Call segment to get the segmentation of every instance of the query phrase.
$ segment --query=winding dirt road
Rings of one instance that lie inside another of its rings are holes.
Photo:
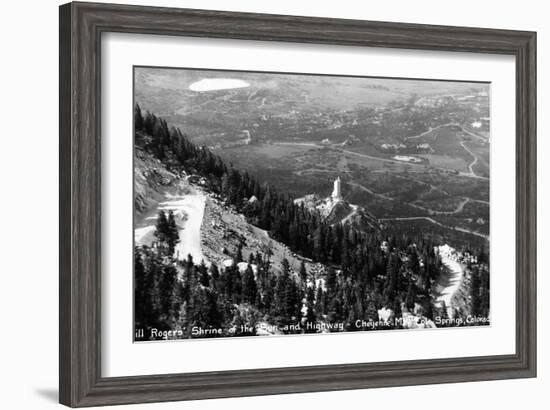
[[[464,273],[463,267],[457,260],[457,256],[453,249],[446,245],[436,247],[436,252],[438,252],[443,265],[447,268],[447,274],[438,292],[435,302],[436,306],[443,307],[443,302],[447,310],[447,315],[450,319],[454,318],[454,308],[452,302],[453,296],[460,287]]]
[[[166,201],[159,203],[156,209],[152,210],[149,217],[145,218],[147,225],[134,229],[134,235],[136,244],[145,245],[150,246],[155,239],[154,235],[157,216],[160,210],[169,211],[173,211],[179,235],[180,242],[175,246],[175,254],[177,259],[184,260],[190,254],[196,264],[203,260],[207,262],[201,250],[201,227],[204,215],[205,203],[206,198],[201,192],[197,193],[182,195],[167,195]]]
[[[473,169],[473,167],[478,161],[478,157],[466,146],[464,141],[461,141],[460,144],[474,159],[468,166],[468,168],[470,172],[470,174],[475,175],[476,175]]]

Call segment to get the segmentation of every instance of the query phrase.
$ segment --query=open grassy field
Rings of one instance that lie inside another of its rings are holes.
[[[418,155],[419,157],[426,158],[431,166],[438,168],[442,168],[455,171],[464,172],[468,172],[467,162],[461,157],[454,157],[446,155],[434,154],[421,154],[423,155]]]
[[[463,134],[460,127],[452,125],[448,125],[433,130],[414,140],[417,143],[428,143],[434,151],[434,154],[462,158],[467,161],[472,157],[461,147],[460,143],[463,139]]]
[[[263,144],[251,145],[248,150],[250,155],[254,155],[263,156],[274,159],[277,159],[288,156],[298,153],[298,154],[316,149],[317,148],[309,146],[301,145],[291,145],[287,144],[283,145],[277,144],[271,144],[261,143]],[[242,149],[242,147],[238,147],[237,149]]]

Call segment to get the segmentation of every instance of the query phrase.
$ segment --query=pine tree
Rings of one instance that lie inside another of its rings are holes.
[[[305,318],[306,327],[305,329],[305,333],[317,333],[317,330],[315,326],[317,323],[317,318],[315,312],[314,305],[309,303],[306,305],[307,310]]]
[[[336,290],[337,278],[335,269],[331,266],[330,266],[327,271],[326,278],[326,286],[329,299],[330,297],[331,299],[336,292]]]
[[[168,236],[168,223],[165,212],[162,210],[160,210],[157,218],[156,227],[154,234],[158,241],[162,244],[167,244]]]
[[[156,123],[156,117],[152,114],[153,113],[147,112],[145,117],[144,120],[144,125],[143,127],[147,135],[153,136],[153,132],[155,121]]]
[[[141,307],[145,313],[145,328],[150,328],[155,327],[162,330],[169,328],[166,323],[165,307],[163,299],[164,295],[163,282],[162,284],[163,274],[163,265],[161,255],[153,252],[147,252],[144,256],[143,260],[144,268],[144,281],[140,284],[144,286],[144,306]]]
[[[286,276],[288,276],[290,273],[290,265],[288,260],[286,257],[282,259],[281,264],[281,275]]]
[[[301,317],[302,303],[303,296],[296,282],[290,277],[289,280],[286,290],[287,290],[286,303],[286,309],[287,317],[291,319],[297,319]]]
[[[342,319],[342,303],[339,297],[333,297],[329,302],[327,317],[327,321],[330,323],[337,323],[341,321]]]
[[[374,300],[369,297],[367,300],[366,308],[364,314],[365,320],[370,320],[374,321],[378,320],[378,310]]]
[[[136,328],[146,329],[152,327],[148,316],[152,309],[152,305],[149,290],[152,285],[150,280],[150,276],[146,270],[143,261],[140,249],[137,246],[134,250],[134,304],[135,324]]]
[[[243,302],[253,303],[256,301],[257,293],[257,287],[256,282],[254,276],[253,269],[249,263],[243,275],[243,287],[242,285],[243,293]]]
[[[480,316],[485,317],[489,317],[490,309],[489,299],[490,297],[490,288],[489,277],[490,277],[488,269],[486,269],[485,265],[482,265],[480,272],[480,280],[479,303],[479,312]]]
[[[478,316],[481,312],[480,288],[481,282],[480,278],[479,267],[476,266],[470,273],[471,281],[470,285],[471,309],[471,315]]]
[[[287,324],[290,322],[292,311],[292,294],[290,272],[289,263],[285,257],[281,263],[281,272],[278,277],[277,280],[274,297],[274,304],[273,308],[276,322],[281,325]]]
[[[306,263],[302,260],[301,262],[299,274],[301,279],[304,284],[307,282],[307,272],[305,264]]]
[[[414,309],[414,303],[416,299],[416,292],[414,284],[412,280],[409,280],[407,292],[405,300],[405,304],[407,308],[411,311]]]
[[[208,269],[205,264],[203,259],[200,264],[197,268],[198,273],[199,277],[199,282],[202,286],[207,287],[210,285],[210,277],[208,273]]]
[[[265,286],[263,290],[263,295],[262,302],[265,308],[266,313],[269,315],[276,315],[274,300],[275,296],[274,292],[276,287],[277,281],[275,277],[272,277],[268,279],[267,278]]]
[[[233,285],[233,290],[232,295],[230,295],[233,302],[237,304],[241,303],[242,299],[242,278],[238,268],[235,265],[230,271],[232,278],[231,280]]]
[[[237,252],[237,253],[235,257],[235,261],[238,263],[241,262],[243,262],[243,256],[242,252],[243,246],[241,243],[238,245]]]
[[[169,212],[168,220],[166,226],[166,240],[168,247],[170,255],[173,255],[175,248],[176,244],[180,242],[179,235],[178,231],[173,212],[171,209]]]
[[[179,312],[179,305],[177,295],[174,291],[177,279],[177,269],[172,265],[164,265],[158,279],[158,286],[160,305],[160,318],[162,318],[165,324],[165,327],[169,329],[173,328],[177,320],[177,316]]]
[[[205,300],[206,320],[209,327],[214,328],[222,328],[223,326],[224,316],[223,311],[220,306],[219,300],[219,296],[217,292],[212,290],[207,290],[205,293]]]
[[[322,287],[320,283],[319,285],[316,292],[315,302],[314,309],[315,307],[315,312],[318,317],[323,317],[321,316],[325,314],[326,308],[325,292],[324,292]]]
[[[144,126],[144,118],[143,118],[140,106],[136,103],[134,110],[134,127],[136,132],[142,130]]]
[[[418,255],[415,249],[411,247],[410,250],[409,259],[409,263],[412,274],[416,277],[420,274],[420,263]]]
[[[229,197],[230,195],[230,184],[229,177],[228,173],[224,173],[221,179],[221,192],[225,197]]]
[[[386,279],[383,292],[385,300],[385,304],[388,306],[392,306],[394,298],[398,289],[399,261],[398,256],[393,253],[391,253],[388,258],[387,266],[386,271]]]
[[[312,287],[308,287],[306,291],[306,302],[309,303],[314,304],[315,302],[315,289]]]
[[[210,268],[210,274],[213,281],[216,282],[220,279],[220,275],[219,270],[216,264],[215,263],[211,263]]]

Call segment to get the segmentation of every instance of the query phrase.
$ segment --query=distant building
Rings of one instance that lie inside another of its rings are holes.
[[[245,135],[245,139],[243,141],[245,145],[250,145],[252,143],[252,139],[251,134],[248,130],[243,130],[243,134]]]
[[[418,163],[422,162],[421,159],[415,157],[409,156],[400,155],[396,155],[392,158],[399,161],[414,163]]]
[[[389,150],[397,152],[398,151],[406,148],[406,145],[402,144],[403,143],[397,144],[391,144],[385,143],[380,146],[382,150],[388,151]]]
[[[334,186],[333,191],[331,196],[334,201],[339,201],[342,199],[341,192],[341,180],[339,176],[334,182]]]

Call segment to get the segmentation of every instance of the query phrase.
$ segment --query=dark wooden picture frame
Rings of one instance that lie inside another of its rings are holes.
[[[60,7],[60,304],[60,403],[73,407],[320,391],[535,377],[536,371],[536,33],[532,32],[332,19],[89,3],[69,3]],[[101,376],[101,304],[101,131],[100,100],[101,34],[115,32],[342,45],[501,54],[514,55],[516,60],[516,280],[516,353],[511,355],[335,365],[106,378]]]

